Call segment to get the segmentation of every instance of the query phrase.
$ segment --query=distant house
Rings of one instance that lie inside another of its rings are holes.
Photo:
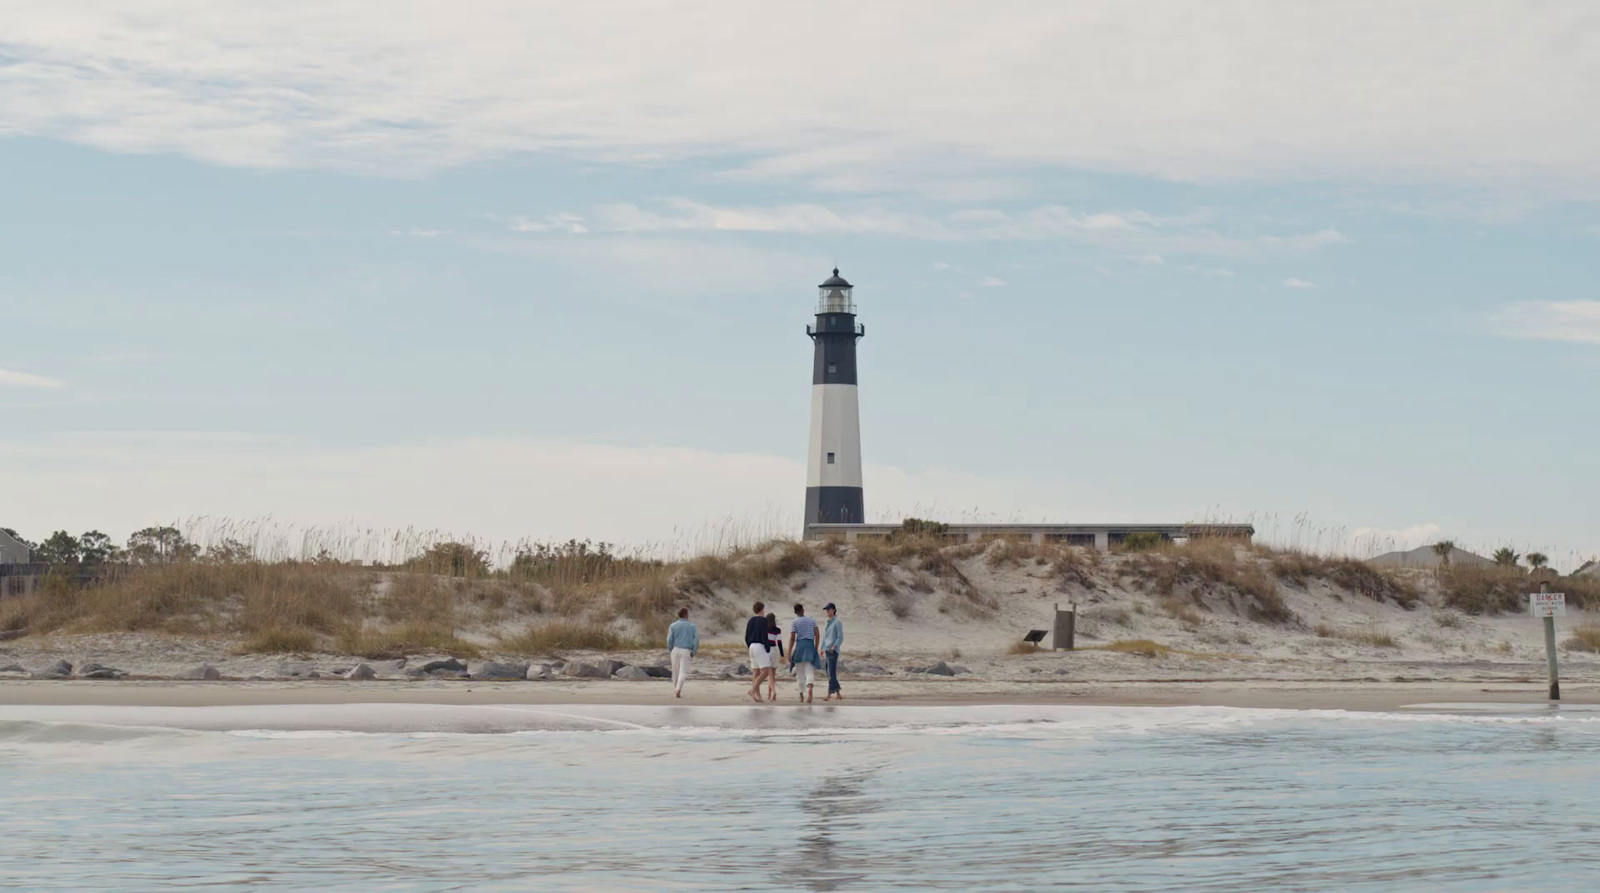
[[[1435,553],[1431,543],[1408,551],[1397,551],[1383,554],[1366,560],[1368,564],[1381,567],[1425,568],[1438,568],[1442,563],[1439,555]],[[1449,555],[1449,562],[1452,567],[1494,565],[1491,559],[1457,548],[1452,550]]]
[[[0,565],[13,564],[25,564],[29,562],[31,556],[31,552],[28,546],[0,529]]]
[[[1600,577],[1600,560],[1590,559],[1582,564],[1573,574],[1575,576]]]

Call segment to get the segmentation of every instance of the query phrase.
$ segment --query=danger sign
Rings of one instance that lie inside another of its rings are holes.
[[[1535,617],[1553,617],[1565,615],[1565,594],[1549,592],[1530,593],[1529,597],[1530,613]]]

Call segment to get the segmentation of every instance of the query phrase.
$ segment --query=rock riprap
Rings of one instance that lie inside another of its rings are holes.
[[[581,678],[607,678],[611,675],[612,669],[609,662],[603,664],[580,661],[573,661],[566,664],[563,670],[564,674],[570,677]]]
[[[524,663],[516,664],[496,662],[484,662],[473,668],[470,672],[473,679],[484,680],[519,680],[526,679],[529,665]]]
[[[82,666],[79,670],[79,677],[89,679],[120,679],[126,675],[123,670],[92,662]]]

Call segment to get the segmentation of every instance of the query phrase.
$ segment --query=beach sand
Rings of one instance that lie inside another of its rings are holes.
[[[745,696],[747,681],[708,679],[691,681],[682,700],[672,698],[670,684],[610,680],[538,682],[422,681],[168,681],[22,680],[0,681],[0,719],[10,705],[81,705],[189,707],[271,705],[400,704],[480,705],[642,705],[788,707],[797,706],[794,683],[780,679],[777,702],[755,705]],[[1547,704],[1545,683],[1521,675],[1498,678],[1432,680],[1415,682],[1287,679],[1170,679],[1021,682],[962,679],[912,680],[890,679],[853,680],[845,684],[848,698],[837,706],[1089,705],[1164,706],[1226,706],[1255,708],[1378,711],[1425,703],[1488,703]],[[1564,680],[1562,704],[1600,704],[1600,679]],[[819,689],[814,705],[823,704]]]

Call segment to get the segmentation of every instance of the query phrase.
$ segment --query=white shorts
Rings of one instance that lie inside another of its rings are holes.
[[[753,670],[771,668],[773,665],[771,653],[762,643],[752,643],[749,647],[751,666]]]

